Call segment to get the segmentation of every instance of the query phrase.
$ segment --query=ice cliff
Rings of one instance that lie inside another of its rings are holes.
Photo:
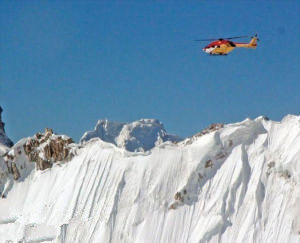
[[[20,141],[7,152],[14,155],[13,161],[21,176],[16,180],[7,170],[4,158],[0,157],[0,187],[2,198],[0,198],[0,242],[107,242],[120,243],[161,242],[165,243],[184,242],[300,242],[300,116],[287,115],[280,123],[263,118],[247,119],[239,123],[223,125],[215,124],[194,136],[179,142],[171,142],[159,143],[147,152],[128,152],[142,147],[138,144],[126,150],[126,146],[120,146],[117,139],[125,125],[109,124],[118,127],[111,130],[117,133],[108,132],[109,128],[101,125],[101,131],[97,136],[97,128],[91,138],[85,133],[86,141],[80,145],[64,143],[60,151],[71,147],[72,155],[69,159],[59,156],[45,157],[47,153],[44,147],[51,142],[40,142],[32,151],[39,151],[38,155],[42,159],[51,161],[51,166],[41,169],[36,162],[31,160],[26,151],[26,144],[30,144],[30,137]],[[52,138],[57,140],[57,134]]]

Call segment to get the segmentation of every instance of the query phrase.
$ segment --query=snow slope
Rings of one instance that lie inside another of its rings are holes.
[[[300,116],[288,115],[280,122],[268,121],[261,117],[254,120],[247,119],[239,123],[229,124],[216,131],[186,139],[179,143],[168,142],[161,144],[146,152],[129,152],[110,143],[105,142],[97,138],[91,139],[78,149],[77,154],[70,162],[62,164],[58,163],[51,168],[43,171],[32,170],[27,176],[18,181],[7,180],[5,186],[5,198],[0,199],[0,241],[27,242],[150,242],[191,242],[300,242]],[[6,185],[12,183],[8,189]]]
[[[105,120],[99,120],[96,125],[94,131],[90,131],[85,133],[82,137],[80,141],[82,143],[87,141],[93,138],[97,137],[104,141],[112,143],[116,145],[121,148],[124,148],[129,151],[146,151],[152,149],[156,145],[158,145],[166,141],[172,141],[172,142],[182,140],[178,137],[173,135],[169,135],[164,128],[163,124],[156,119],[142,119],[129,123],[124,123],[116,122]]]

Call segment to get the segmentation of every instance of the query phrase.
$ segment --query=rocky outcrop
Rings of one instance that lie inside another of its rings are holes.
[[[203,130],[195,135],[193,136],[200,137],[198,136],[202,136],[204,135],[220,129],[224,127],[224,124],[222,123],[215,123],[211,124],[208,128],[203,129]]]
[[[22,139],[5,154],[3,156],[6,169],[5,170],[8,175],[12,175],[13,179],[18,180],[22,175],[22,171],[27,168],[34,169],[33,163],[35,163],[35,168],[38,170],[44,170],[52,167],[54,163],[61,162],[66,162],[72,159],[75,154],[75,149],[76,145],[74,144],[72,139],[67,136],[63,135],[57,135],[53,133],[52,129],[46,128],[45,133],[36,133],[33,137]]]
[[[6,165],[7,169],[7,173],[13,175],[13,177],[16,181],[17,180],[20,178],[20,173],[16,165],[15,160],[15,156],[10,153],[6,153],[8,154],[4,155],[4,161]]]
[[[18,180],[20,177],[20,173],[15,163],[13,161],[11,164],[12,173],[15,180]]]
[[[6,136],[5,131],[5,124],[2,120],[2,116],[1,115],[3,110],[1,106],[0,107],[0,144],[4,144],[6,146],[11,147],[13,146],[13,142]]]
[[[189,144],[193,143],[193,141],[197,139],[197,138],[202,136],[213,132],[221,129],[224,128],[224,124],[222,123],[214,123],[212,124],[208,127],[204,129],[198,133],[196,134],[191,137],[187,138],[183,143],[188,145]]]
[[[46,128],[45,133],[38,133],[32,138],[28,139],[26,143],[23,145],[25,154],[27,155],[29,160],[37,163],[37,169],[42,170],[52,167],[52,164],[58,161],[66,161],[70,160],[74,155],[70,152],[71,148],[69,144],[73,143],[72,139],[66,136],[62,135],[55,135],[51,129]]]

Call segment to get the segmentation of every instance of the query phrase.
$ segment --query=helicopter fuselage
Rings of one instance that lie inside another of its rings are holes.
[[[239,43],[224,39],[220,39],[212,42],[203,48],[203,51],[211,55],[226,55],[233,50],[238,47],[251,48],[256,48],[257,44],[256,42],[257,38],[255,37],[253,37],[251,41],[248,43]]]

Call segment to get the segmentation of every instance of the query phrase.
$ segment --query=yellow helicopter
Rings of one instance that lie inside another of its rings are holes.
[[[202,49],[205,52],[211,55],[227,55],[227,54],[235,49],[240,47],[247,48],[255,49],[257,46],[257,41],[259,40],[256,33],[256,35],[252,37],[249,43],[240,43],[231,41],[232,39],[236,39],[248,37],[250,36],[241,36],[225,38],[221,38],[217,40],[215,39],[210,39],[194,40],[197,41],[213,41]]]

